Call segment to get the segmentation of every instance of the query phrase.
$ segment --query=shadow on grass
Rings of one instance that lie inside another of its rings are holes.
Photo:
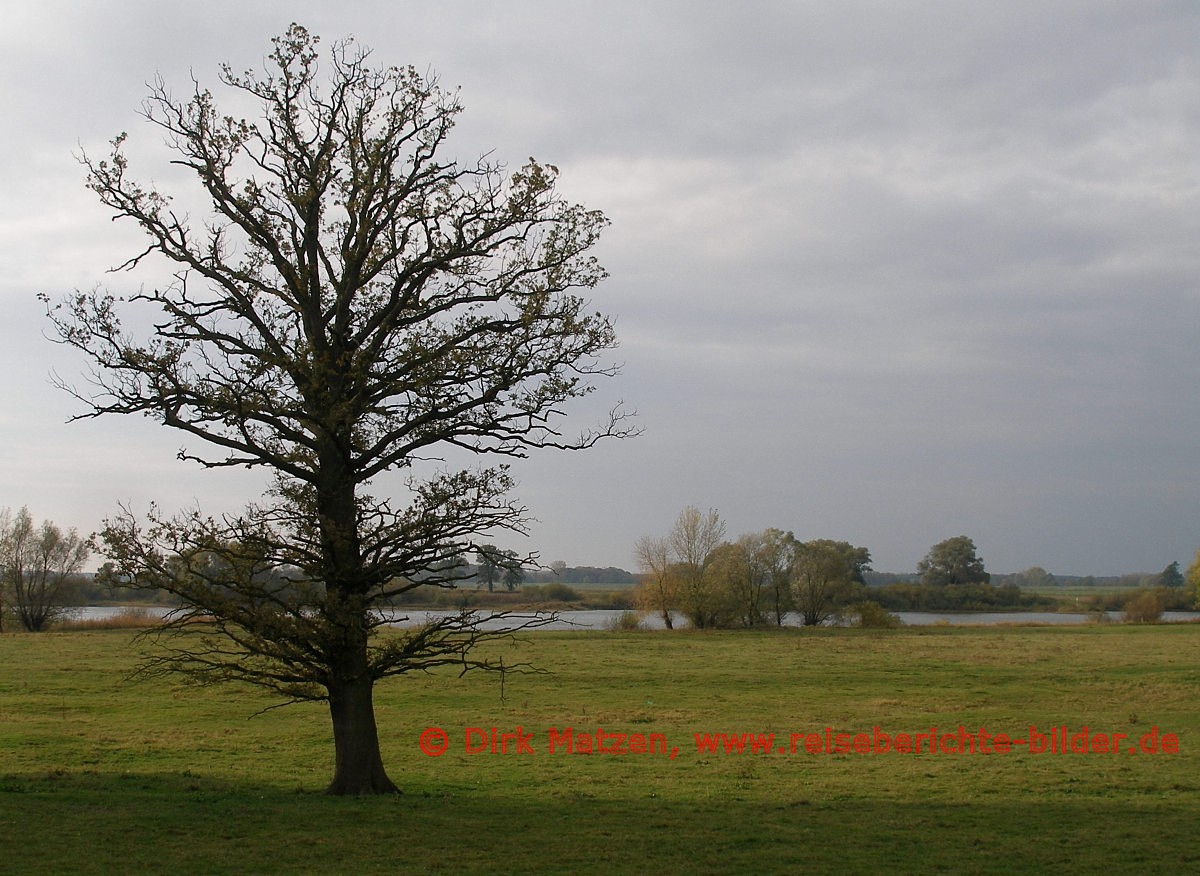
[[[809,799],[799,787],[794,798],[768,802],[752,800],[613,799],[557,787],[540,796],[501,796],[485,787],[430,784],[387,798],[328,798],[314,792],[216,781],[194,775],[81,774],[0,775],[0,869],[5,872],[336,873],[619,873],[972,872],[1100,872],[1179,873],[1200,868],[1200,846],[1195,845],[1195,811],[1173,799],[1046,801],[1014,799],[966,805],[924,800]]]

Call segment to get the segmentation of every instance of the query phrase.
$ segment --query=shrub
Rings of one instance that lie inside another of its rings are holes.
[[[632,588],[609,591],[603,598],[604,603],[606,608],[613,609],[633,609],[635,605],[635,601]]]
[[[889,612],[875,601],[862,601],[850,606],[849,611],[852,627],[890,629],[903,625],[902,620],[897,616]]]
[[[1160,621],[1163,610],[1163,602],[1159,594],[1153,590],[1140,590],[1126,601],[1124,608],[1124,618],[1125,622],[1142,623],[1154,623]]]
[[[619,632],[628,632],[644,630],[645,628],[642,622],[642,613],[630,610],[625,610],[609,619],[605,624],[605,628],[610,631]]]

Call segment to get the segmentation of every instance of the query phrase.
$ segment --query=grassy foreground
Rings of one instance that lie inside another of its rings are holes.
[[[319,793],[329,777],[332,746],[327,714],[319,705],[293,706],[250,717],[273,702],[243,688],[188,688],[172,680],[127,683],[138,654],[128,631],[0,635],[0,872],[324,873],[921,872],[1185,872],[1200,869],[1200,624],[1144,627],[910,628],[895,631],[811,630],[762,633],[539,633],[505,647],[507,663],[528,659],[553,673],[509,677],[503,693],[495,676],[421,676],[382,685],[377,705],[385,762],[405,794],[391,798],[329,799]],[[821,754],[781,753],[793,733],[953,733],[960,727],[1025,738],[1030,725],[1126,734],[1134,743],[1153,729],[1178,735],[1179,754],[1034,754],[1021,745],[1008,754]],[[678,754],[550,754],[549,733],[659,733]],[[697,752],[694,733],[777,734],[769,754]],[[467,727],[513,731],[520,724],[533,754],[467,753]],[[446,731],[448,750],[436,758],[422,753],[418,740],[431,725]]]

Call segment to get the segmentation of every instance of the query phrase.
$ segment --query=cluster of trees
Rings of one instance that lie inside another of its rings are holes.
[[[1063,585],[1088,586],[1096,586],[1123,589],[1185,588],[1186,581],[1178,562],[1171,562],[1159,573],[1130,573],[1114,576],[1074,578],[1066,577],[1061,579],[1050,576],[1053,583]]]
[[[89,556],[89,543],[73,529],[65,531],[48,519],[37,526],[26,506],[14,513],[7,508],[0,512],[0,632],[4,629],[5,614],[14,617],[25,630],[36,632],[44,630],[63,613],[64,590]]]
[[[508,592],[517,591],[525,577],[524,562],[515,551],[500,549],[490,544],[479,547],[476,551],[477,565],[473,574],[480,586],[486,586],[488,592],[494,592],[497,581],[501,582]]]
[[[742,536],[735,541],[725,540],[726,524],[714,508],[704,512],[691,505],[682,511],[667,535],[641,537],[635,545],[635,554],[643,576],[637,590],[637,604],[641,610],[658,614],[669,629],[673,627],[676,612],[697,628],[782,625],[788,612],[799,612],[805,624],[821,624],[862,596],[864,589],[863,573],[871,566],[868,550],[845,542],[823,539],[801,542],[792,533],[773,528]]]
[[[992,583],[998,586],[1014,584],[1024,589],[1042,589],[1071,587],[1127,589],[1164,587],[1169,588],[1186,587],[1187,582],[1178,562],[1171,562],[1159,573],[1129,573],[1116,576],[1096,576],[1056,575],[1039,566],[1034,566],[1018,572],[992,576]],[[908,575],[888,576],[895,579],[908,579]]]
[[[869,549],[830,539],[799,540],[790,532],[774,529],[742,536],[735,541],[726,540],[726,525],[716,510],[703,511],[691,506],[684,509],[667,535],[641,537],[633,549],[643,575],[635,593],[639,609],[659,615],[669,629],[679,614],[695,627],[751,627],[766,624],[783,625],[785,614],[794,613],[806,625],[816,625],[852,612],[865,624],[887,618],[885,610],[974,610],[1051,607],[1054,599],[1023,591],[1013,580],[996,587],[972,539],[962,534],[932,545],[913,576],[873,575]]]

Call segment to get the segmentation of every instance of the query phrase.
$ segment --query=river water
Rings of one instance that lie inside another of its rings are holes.
[[[926,626],[942,624],[955,625],[1066,625],[1087,623],[1091,615],[1081,613],[1031,612],[902,612],[895,612],[905,625]],[[560,611],[556,620],[537,627],[548,630],[589,630],[604,629],[623,612],[615,610]],[[88,606],[71,609],[71,617],[78,619],[105,619],[121,614],[126,606]],[[445,612],[415,610],[394,613],[396,626],[413,626]],[[543,616],[525,612],[503,622],[484,622],[483,628],[495,629],[520,623],[520,618],[531,619]],[[1164,612],[1163,620],[1169,622],[1184,622],[1200,619],[1200,612]],[[665,628],[660,616],[647,614],[642,620],[643,626],[653,629]],[[152,606],[145,609],[151,616],[161,616],[170,610],[162,606]],[[798,618],[789,615],[785,625],[799,625]],[[1109,612],[1109,619],[1120,621],[1120,612]],[[675,626],[684,627],[687,623],[679,619]]]

